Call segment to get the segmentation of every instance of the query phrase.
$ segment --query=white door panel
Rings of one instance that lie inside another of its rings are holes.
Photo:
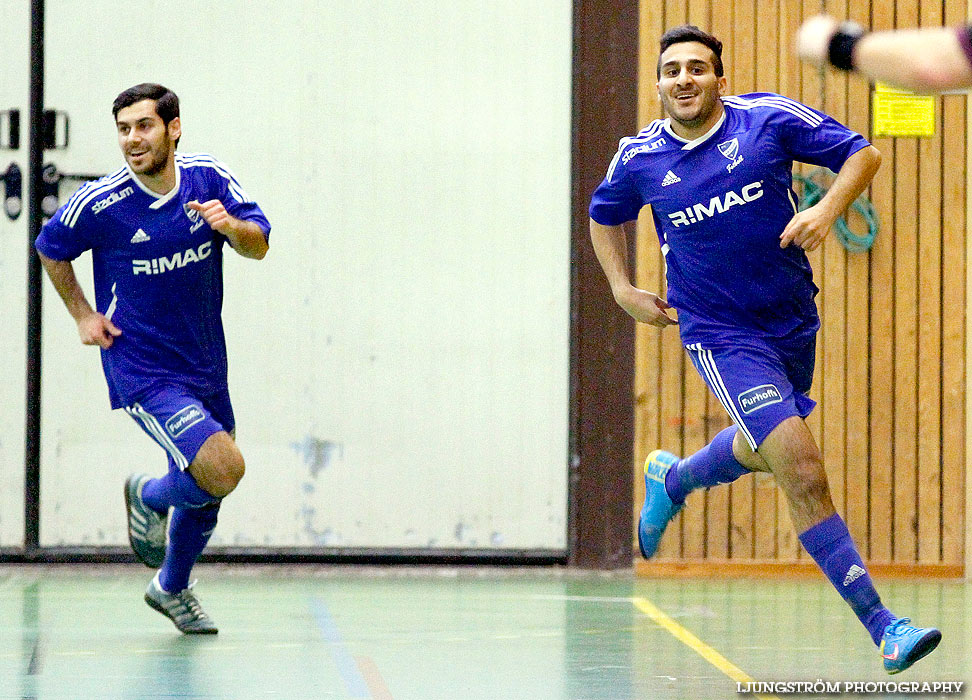
[[[25,417],[27,252],[27,219],[25,210],[13,222],[0,210],[0,316],[3,320],[3,331],[0,335],[0,469],[0,547],[22,548],[24,543],[24,443]],[[3,70],[0,74],[0,110],[20,110],[21,129],[19,150],[0,149],[0,173],[6,172],[9,163],[16,163],[22,172],[25,201],[27,182],[27,139],[26,124],[29,82],[28,70],[29,4],[16,0],[0,0],[0,44],[3,48]]]
[[[183,152],[208,151],[227,162],[273,223],[270,254],[260,263],[227,254],[224,317],[229,348],[230,386],[248,474],[225,503],[213,546],[566,550],[568,415],[571,5],[563,0],[479,2],[282,2],[146,3],[137,17],[107,0],[47,1],[47,103],[71,117],[71,148],[49,155],[61,171],[107,172],[121,165],[109,109],[118,91],[145,79],[167,84],[182,98]],[[129,471],[163,472],[166,457],[124,414],[111,415],[96,350],[79,346],[73,324],[48,285],[45,307],[42,544],[124,545],[121,485]],[[91,289],[87,257],[78,274]]]

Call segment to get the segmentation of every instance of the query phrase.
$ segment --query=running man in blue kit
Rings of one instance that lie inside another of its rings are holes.
[[[937,629],[913,627],[884,608],[845,524],[833,506],[821,455],[804,420],[816,404],[809,398],[819,320],[814,300],[817,290],[805,251],[818,247],[838,217],[866,187],[880,165],[880,154],[863,138],[822,113],[771,92],[727,97],[720,41],[697,27],[685,25],[671,29],[661,38],[657,90],[668,119],[655,120],[632,138],[624,138],[590,204],[591,241],[618,304],[638,321],[662,327],[678,323],[682,341],[695,367],[735,422],[702,450],[684,459],[658,449],[649,455],[645,465],[646,499],[640,515],[638,538],[643,557],[651,558],[669,521],[681,510],[688,492],[731,482],[752,471],[771,472],[785,494],[800,541],[869,632],[891,674],[905,669],[934,649],[942,637]],[[623,223],[636,219],[641,208],[649,203],[666,264],[668,300],[631,285]],[[799,213],[790,178],[793,160],[827,167],[838,174],[826,196],[817,204]],[[677,321],[667,311],[675,308]]]
[[[145,601],[187,634],[215,634],[218,628],[202,609],[189,584],[190,572],[216,525],[221,500],[234,490],[244,473],[244,460],[234,441],[235,423],[227,385],[227,356],[221,320],[223,243],[245,257],[261,259],[267,254],[270,224],[257,204],[248,197],[227,167],[209,155],[176,153],[181,131],[178,96],[163,86],[146,83],[127,89],[115,99],[112,110],[126,166],[78,189],[43,228],[34,245],[49,276],[77,325],[82,344],[99,346],[112,409],[124,408],[168,456],[168,473],[160,478],[132,474],[124,486],[130,541],[138,559],[158,571],[146,590]],[[92,255],[96,305],[93,309],[78,284],[71,261],[90,249]]]

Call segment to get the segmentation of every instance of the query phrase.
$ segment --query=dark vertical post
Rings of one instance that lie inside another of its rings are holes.
[[[571,281],[571,405],[569,529],[569,563],[577,567],[608,569],[632,565],[632,502],[634,323],[616,306],[590,244],[587,208],[591,194],[603,177],[621,138],[637,132],[637,86],[639,13],[637,0],[574,0],[572,152]]]
[[[42,288],[41,265],[32,245],[42,225],[43,110],[44,72],[44,0],[31,0],[30,31],[30,85],[28,126],[28,174],[29,184],[28,207],[28,231],[27,324],[25,457],[25,554],[29,559],[39,549],[40,445],[40,423]]]

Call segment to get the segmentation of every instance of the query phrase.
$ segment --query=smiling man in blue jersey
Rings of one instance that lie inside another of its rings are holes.
[[[819,450],[804,420],[816,404],[809,398],[819,320],[814,300],[817,290],[805,251],[818,248],[839,216],[865,188],[879,167],[880,155],[866,140],[826,115],[780,95],[764,93],[727,97],[720,41],[697,27],[685,25],[669,30],[661,39],[657,91],[668,118],[654,121],[632,138],[624,138],[590,204],[592,243],[618,304],[636,320],[663,328],[675,323],[695,367],[735,422],[699,452],[684,459],[657,449],[645,461],[646,499],[640,515],[638,538],[643,557],[651,558],[666,527],[692,490],[729,483],[753,471],[771,472],[785,494],[800,541],[869,632],[891,674],[903,670],[938,646],[939,630],[910,626],[908,618],[896,618],[881,602],[845,524],[834,508]],[[629,278],[624,222],[635,220],[643,206],[649,204],[666,264],[668,298],[634,287]],[[798,213],[791,177],[793,160],[827,167],[838,174],[825,197],[818,204]]]
[[[270,225],[259,206],[248,197],[227,167],[209,155],[176,153],[181,131],[178,96],[163,86],[147,83],[128,88],[115,99],[112,111],[126,167],[78,189],[43,228],[34,245],[49,276],[77,325],[82,344],[99,346],[112,409],[124,408],[145,432],[167,452],[169,473],[158,479],[133,474],[124,484],[130,542],[139,560],[158,571],[146,590],[145,601],[187,634],[214,634],[218,630],[191,590],[189,574],[216,525],[221,500],[234,490],[244,473],[244,460],[234,440],[235,423],[227,386],[227,359],[222,323],[222,254],[224,242],[242,256],[261,260],[267,254]],[[78,283],[71,262],[89,249],[92,253],[96,305],[93,309]]]

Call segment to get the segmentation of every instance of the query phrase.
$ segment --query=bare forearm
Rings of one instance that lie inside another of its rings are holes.
[[[821,203],[829,209],[835,218],[845,211],[866,188],[879,168],[881,161],[880,152],[871,145],[856,152],[845,162]]]
[[[928,28],[889,32],[877,32],[865,35],[854,48],[853,59],[855,69],[869,77],[920,92],[927,91],[934,92],[972,86],[972,69],[960,45],[954,28]]]
[[[38,252],[40,260],[57,292],[63,301],[68,311],[76,322],[94,312],[78,282],[73,269],[73,264],[69,261],[57,261],[49,258]]]
[[[626,288],[631,286],[628,268],[627,239],[623,226],[607,226],[590,219],[590,233],[596,256],[607,278],[615,297]]]
[[[972,69],[958,38],[967,29],[932,27],[865,33],[861,26],[842,26],[835,17],[821,15],[808,19],[801,27],[797,36],[797,49],[802,59],[824,66],[832,62],[844,69],[852,68],[871,79],[886,82],[919,92],[936,92],[972,86]],[[853,39],[859,33],[863,33],[859,38]]]
[[[231,224],[223,233],[227,238],[236,252],[245,257],[256,259],[262,259],[266,254],[269,248],[266,235],[262,228],[254,222],[240,219],[233,217]]]

